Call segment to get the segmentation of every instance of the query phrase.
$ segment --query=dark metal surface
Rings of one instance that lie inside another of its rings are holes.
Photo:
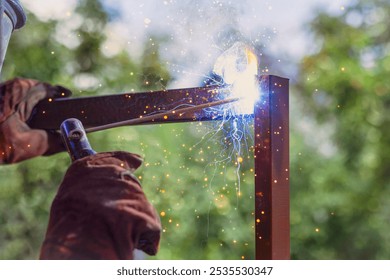
[[[226,98],[226,90],[213,86],[210,87],[206,87],[179,89],[160,91],[99,96],[92,97],[49,100],[42,100],[36,107],[33,115],[29,122],[30,127],[51,130],[58,130],[62,122],[69,118],[75,118],[81,120],[85,128],[88,128],[133,119],[148,115],[186,107],[187,106],[199,105]],[[182,117],[178,115],[165,120],[157,120],[152,123],[182,122],[217,119],[219,115],[213,115],[205,111],[201,111],[190,115],[187,114]]]
[[[256,259],[290,259],[290,246],[289,171],[289,84],[287,79],[274,76],[262,76],[260,84],[261,92],[261,98],[255,105],[255,181],[255,224],[256,246]]]

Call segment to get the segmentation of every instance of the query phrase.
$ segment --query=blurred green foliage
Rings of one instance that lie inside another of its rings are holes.
[[[338,16],[320,12],[310,24],[310,30],[315,40],[311,54],[305,57],[300,66],[299,81],[295,88],[301,111],[297,117],[306,121],[305,135],[292,135],[291,152],[292,192],[291,220],[292,226],[292,257],[303,259],[390,259],[390,174],[389,170],[390,164],[390,78],[390,23],[387,18],[390,13],[390,2],[379,0],[359,0],[344,8]]]
[[[232,150],[223,132],[210,134],[216,124],[187,124],[121,128],[93,133],[89,138],[95,151],[123,150],[141,154],[146,160],[136,174],[141,180],[145,192],[160,214],[164,230],[162,237],[160,253],[152,259],[254,259],[253,241],[253,180],[252,159],[249,152],[243,156],[244,160],[239,171],[242,179],[239,187],[237,174],[236,155],[231,159],[227,156]],[[28,13],[28,23],[22,30],[15,32],[9,45],[6,64],[3,70],[4,78],[9,79],[16,76],[32,78],[66,86],[72,90],[75,96],[82,96],[159,89],[164,89],[171,78],[164,64],[160,62],[159,43],[164,38],[157,38],[151,35],[145,43],[142,57],[138,63],[125,50],[110,56],[104,54],[104,44],[107,39],[104,31],[110,19],[98,0],[83,0],[78,2],[75,13],[64,20],[43,22],[32,14]],[[45,233],[51,203],[63,176],[70,161],[66,153],[53,156],[38,158],[15,165],[0,167],[0,202],[0,259],[36,259]],[[65,37],[73,38],[76,43],[68,44]]]

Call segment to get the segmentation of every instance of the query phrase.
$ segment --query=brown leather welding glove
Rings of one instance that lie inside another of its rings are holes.
[[[124,152],[109,152],[107,153],[100,153],[77,160],[70,166],[61,184],[58,192],[52,204],[49,223],[45,239],[41,249],[40,259],[132,259],[134,248],[142,250],[151,256],[157,253],[160,238],[161,226],[159,217],[155,209],[148,201],[140,185],[133,172],[143,162],[139,156]]]
[[[67,97],[72,94],[69,90],[60,86],[53,86],[49,84],[29,79],[16,78],[0,84],[0,164],[9,163],[14,163],[41,155],[48,155],[65,150],[58,132],[48,132],[44,130],[31,129],[26,123],[30,116],[35,105],[41,100],[46,98]]]

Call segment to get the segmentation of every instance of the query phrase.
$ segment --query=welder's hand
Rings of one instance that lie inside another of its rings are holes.
[[[49,155],[64,150],[64,148],[59,133],[35,129],[31,129],[26,123],[30,116],[36,104],[41,100],[46,98],[67,97],[72,94],[69,90],[60,86],[53,86],[49,84],[29,79],[16,78],[0,84],[0,164],[5,163],[13,163],[42,155]]]
[[[132,259],[134,248],[142,250],[148,254],[153,255],[157,253],[160,238],[161,226],[159,217],[155,209],[148,201],[140,185],[133,172],[143,162],[139,156],[124,152],[110,152],[92,155],[75,161],[69,168],[65,176],[51,207],[50,219],[45,239],[41,249],[40,259]]]

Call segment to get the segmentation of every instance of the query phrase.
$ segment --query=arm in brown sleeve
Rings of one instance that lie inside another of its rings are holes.
[[[71,165],[66,174],[52,205],[47,233],[41,251],[40,259],[132,259],[134,248],[140,249],[151,255],[157,254],[160,237],[161,225],[157,212],[147,199],[138,181],[132,173],[143,162],[139,156],[124,152],[112,152],[93,155],[76,161]]]
[[[28,79],[17,78],[0,84],[0,164],[19,162],[31,158],[42,155],[48,155],[64,150],[59,133],[55,132],[49,132],[44,130],[30,129],[26,122],[30,117],[34,107],[41,100],[46,98],[67,97],[72,94],[69,90],[60,86],[54,86],[34,80]]]

